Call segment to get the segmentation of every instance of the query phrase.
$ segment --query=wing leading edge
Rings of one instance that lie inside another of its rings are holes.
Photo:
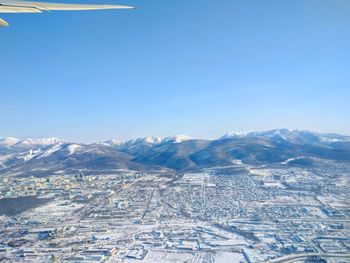
[[[20,1],[16,1],[0,0],[0,13],[40,13],[46,11],[70,11],[93,10],[116,9],[133,9],[135,8],[130,6],[116,5],[104,5],[82,4],[72,4],[54,3],[38,2]],[[0,18],[0,26],[8,26],[7,22]]]

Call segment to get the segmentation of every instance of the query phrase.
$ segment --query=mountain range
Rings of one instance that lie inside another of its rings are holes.
[[[350,162],[350,136],[335,134],[324,134],[302,130],[276,129],[262,132],[236,133],[229,133],[218,139],[212,140],[195,139],[182,135],[164,138],[156,137],[145,137],[124,142],[115,139],[103,142],[89,144],[75,143],[53,138],[34,139],[0,138],[0,174],[6,174],[43,176],[62,171],[76,171],[81,169],[101,172],[119,169],[129,169],[141,171],[161,170],[186,171],[193,171],[205,168],[221,166],[228,166],[239,163],[256,165],[275,164],[298,165],[311,165],[316,160],[330,160],[342,162]]]

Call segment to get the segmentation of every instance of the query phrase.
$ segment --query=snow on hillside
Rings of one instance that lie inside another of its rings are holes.
[[[41,138],[37,139],[29,138],[23,140],[18,143],[18,144],[27,145],[39,145],[46,146],[55,144],[61,142],[61,140],[57,138],[53,137],[48,137],[50,138]]]
[[[0,169],[1,167],[5,168],[7,166],[4,164],[8,159],[12,158],[13,155],[11,154],[7,155],[0,155]]]
[[[262,137],[268,138],[277,137],[277,136],[286,140],[288,136],[295,135],[308,134],[312,134],[314,133],[305,130],[301,130],[297,129],[293,130],[284,128],[285,129],[276,129],[265,131],[258,131],[238,132],[230,132],[220,138],[221,139],[240,138],[247,137],[251,137],[255,138]]]
[[[175,135],[177,136],[168,137],[164,139],[164,141],[169,142],[177,143],[186,142],[184,141],[192,140],[193,138],[189,136],[185,135]]]
[[[321,141],[324,142],[328,143],[341,142],[350,142],[350,136],[343,136],[335,134],[320,134],[319,136]]]
[[[19,142],[21,140],[13,137],[7,137],[5,138],[0,138],[0,145],[9,146],[11,146]]]
[[[39,158],[42,158],[47,157],[58,151],[64,147],[65,145],[65,144],[61,142],[56,144],[52,147],[51,147],[40,155]]]
[[[120,145],[124,142],[122,140],[116,139],[111,139],[113,140],[108,140],[110,141],[104,142],[107,144],[116,145]]]
[[[75,154],[74,153],[82,148],[80,145],[76,144],[70,144],[70,146],[69,144],[67,148],[69,152],[68,156],[69,155]]]
[[[24,161],[28,161],[36,157],[42,153],[42,150],[40,149],[36,149],[34,150],[32,149],[28,151],[20,154],[18,155],[19,159],[22,159]]]
[[[0,144],[1,146],[12,147],[26,147],[26,148],[34,146],[48,146],[53,145],[57,143],[62,142],[62,140],[53,137],[45,138],[37,138],[39,139],[30,138],[20,139],[12,137],[8,137],[4,138],[0,138]]]
[[[131,140],[126,142],[125,144],[135,144],[139,143],[152,144],[158,144],[164,141],[163,140],[161,137],[151,136],[146,136],[148,137],[144,137],[133,139]]]
[[[146,143],[151,144],[158,144],[162,142],[164,140],[160,137],[149,136],[144,138],[143,137],[143,141]]]
[[[247,134],[250,132],[237,132],[231,131],[233,132],[230,132],[219,138],[220,139],[226,139],[235,138],[239,138],[247,136]]]

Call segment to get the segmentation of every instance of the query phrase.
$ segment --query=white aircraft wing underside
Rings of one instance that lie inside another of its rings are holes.
[[[7,13],[10,11],[13,12],[20,12],[18,13],[25,12],[29,12],[26,10],[36,9],[41,11],[60,10],[66,11],[73,10],[87,10],[110,9],[127,9],[134,8],[129,6],[115,5],[104,5],[82,4],[74,4],[52,3],[39,2],[19,1],[8,1],[0,0],[0,13],[4,12]]]
[[[8,0],[0,0],[0,13],[39,13],[45,11],[52,11],[56,10],[61,11],[68,11],[91,10],[114,9],[132,9],[135,8],[130,6],[114,5],[104,5],[82,4],[72,4],[56,3],[36,2]],[[8,25],[6,21],[0,19],[0,26],[6,26]]]
[[[38,13],[42,12],[41,10],[31,7],[26,7],[8,6],[0,6],[0,12],[3,13]]]

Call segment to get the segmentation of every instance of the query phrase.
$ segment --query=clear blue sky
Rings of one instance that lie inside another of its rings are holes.
[[[56,136],[64,139],[87,142],[116,138],[124,139],[149,135],[164,136],[178,134],[187,134],[194,137],[215,138],[229,131],[261,130],[284,127],[350,134],[350,0],[218,0],[150,0],[94,1],[86,0],[85,3],[111,3],[137,5],[138,10],[75,12],[53,12],[41,14],[0,14],[12,26],[0,29],[0,136]]]

